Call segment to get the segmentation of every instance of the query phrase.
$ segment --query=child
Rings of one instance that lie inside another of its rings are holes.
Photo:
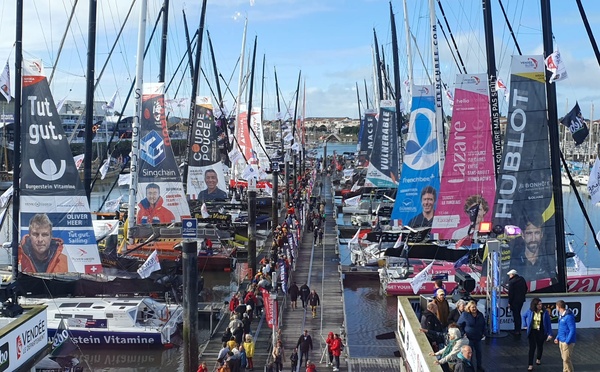
[[[298,360],[298,350],[296,346],[290,356],[291,365],[292,371],[296,371]]]

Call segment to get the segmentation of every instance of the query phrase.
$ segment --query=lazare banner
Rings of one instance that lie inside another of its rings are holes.
[[[405,226],[422,212],[421,193],[428,185],[438,192],[440,183],[439,176],[439,155],[437,134],[435,124],[435,107],[433,86],[429,85],[414,85],[413,90],[410,119],[400,181],[392,214],[392,219],[400,220]]]
[[[493,225],[512,225],[521,228],[521,236],[512,240],[506,249],[502,250],[502,277],[506,279],[506,271],[514,269],[529,282],[537,279],[556,278],[556,244],[554,203],[552,197],[552,191],[545,84],[545,70],[543,57],[539,55],[532,56],[513,56],[511,66],[510,100],[509,104],[508,119],[501,165],[497,180],[496,195],[493,218]]]
[[[22,122],[24,139],[22,143],[20,228],[21,245],[19,251],[19,263],[22,272],[74,272],[95,274],[102,272],[102,268],[95,238],[89,204],[52,96],[40,60],[24,60],[23,65],[23,93]]]
[[[441,181],[441,186],[438,196],[437,208],[434,215],[432,234],[438,234],[438,239],[462,239],[468,235],[472,222],[468,211],[478,204],[478,215],[474,224],[475,229],[479,227],[479,223],[484,221],[491,222],[492,208],[495,195],[495,183],[489,98],[486,74],[459,74],[456,78],[455,98],[451,126],[449,132],[446,155]]]
[[[376,187],[397,187],[399,175],[398,140],[395,106],[394,101],[381,101],[379,119],[375,131],[375,136],[373,142],[373,146],[367,169],[366,180]]]
[[[138,205],[137,224],[162,224],[182,221],[182,217],[189,217],[190,213],[184,191],[178,166],[174,154],[169,134],[165,112],[164,83],[144,83],[142,98],[142,114],[140,122],[140,146],[137,197]]]

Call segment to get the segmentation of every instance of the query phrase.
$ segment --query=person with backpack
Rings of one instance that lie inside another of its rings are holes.
[[[335,334],[333,342],[331,346],[333,356],[335,360],[335,364],[333,368],[333,371],[335,372],[339,371],[340,359],[341,352],[343,351],[344,346],[339,334]]]

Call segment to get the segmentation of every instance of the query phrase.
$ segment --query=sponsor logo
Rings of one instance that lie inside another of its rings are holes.
[[[17,359],[21,359],[20,358],[23,352],[23,342],[20,335],[16,337],[16,347]]]
[[[152,166],[155,167],[159,164],[166,159],[166,154],[164,146],[164,142],[159,134],[155,131],[151,131],[141,139],[140,147],[141,149],[140,158],[145,161]]]
[[[534,70],[536,70],[538,66],[538,61],[534,58],[529,57],[527,60],[519,62],[525,67],[530,68]]]
[[[600,303],[596,303],[595,306],[595,322],[600,321]]]
[[[571,310],[575,317],[576,324],[581,321],[581,317],[582,307],[580,302],[566,302],[566,308]],[[557,309],[555,303],[545,304],[544,308],[550,312],[551,319],[552,323],[558,323],[559,318],[559,314]]]
[[[0,346],[0,371],[5,371],[10,365],[9,348],[9,344],[10,343],[6,342]]]

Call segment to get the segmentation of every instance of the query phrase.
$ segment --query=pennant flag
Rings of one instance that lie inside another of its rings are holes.
[[[552,74],[549,80],[550,83],[566,79],[568,76],[565,65],[561,59],[560,52],[557,50],[551,54],[545,59],[545,63],[546,67]]]
[[[111,100],[102,106],[103,110],[107,111],[111,111],[114,110],[114,107],[118,91],[119,90],[116,90],[111,98]]]
[[[105,205],[104,206],[105,211],[109,212],[113,212],[118,210],[122,199],[123,198],[123,194],[116,199],[114,199],[106,201]]]
[[[234,146],[232,150],[228,153],[231,163],[234,164],[243,159],[243,155],[242,154],[237,147]]]
[[[495,90],[498,92],[502,91],[504,95],[505,99],[505,100],[508,104],[509,100],[509,92],[507,88],[507,87],[502,79],[498,78],[496,81],[495,86]]]
[[[401,232],[398,238],[393,247],[394,248],[400,248],[401,245],[403,245],[402,241],[403,235]]]
[[[155,249],[152,253],[144,263],[137,271],[141,278],[145,278],[149,277],[152,272],[156,271],[161,269],[160,263],[157,256],[157,252]]]
[[[118,184],[119,186],[130,185],[131,183],[131,174],[129,173],[125,174],[121,174],[119,175]]]
[[[104,162],[99,170],[101,177],[102,181],[106,176],[108,172],[110,164],[110,160],[108,157]]]
[[[258,173],[254,167],[252,165],[248,164],[245,168],[242,173],[242,177],[247,180],[248,180],[251,178],[256,178],[258,177]]]
[[[75,162],[76,168],[79,169],[84,160],[85,154],[81,154],[73,157],[73,158]]]
[[[355,206],[359,205],[361,198],[362,195],[358,195],[344,200],[344,204],[347,206]]]
[[[65,101],[66,101],[67,96],[64,97],[64,98],[57,102],[56,106],[57,112],[58,110],[59,114],[63,106]]]
[[[67,357],[73,353],[77,348],[77,347],[70,337],[67,329],[65,323],[64,319],[61,319],[59,326],[53,338],[52,343],[52,349],[50,355],[52,357]]]
[[[434,261],[432,261],[429,265],[413,277],[411,281],[410,280],[410,284],[413,290],[414,294],[417,294],[423,284],[431,279],[431,275],[430,272],[432,268]]]
[[[582,115],[577,101],[573,108],[560,122],[564,125],[568,127],[577,146],[585,140],[589,133],[587,125]]]
[[[568,240],[568,252],[572,253],[574,254],[573,258],[574,262],[574,268],[576,273],[580,275],[585,275],[587,272],[587,268],[575,252],[572,246],[572,242]]]
[[[273,191],[271,187],[269,185],[265,185],[264,189],[265,193],[266,193],[270,196],[272,196]]]
[[[445,89],[446,97],[448,99],[451,109],[454,105],[454,99],[452,93],[449,89]]]
[[[10,83],[10,79],[9,62],[7,61],[3,71],[0,75],[0,93],[6,98],[8,102],[10,102],[11,96]]]
[[[359,237],[361,229],[359,228],[355,234],[352,238],[348,243],[351,244],[359,244]]]
[[[463,266],[464,265],[468,264],[469,258],[469,253],[467,253],[456,261],[454,265],[454,268],[457,269]]]
[[[597,156],[589,176],[589,180],[587,186],[589,194],[593,204],[596,204],[600,202],[600,160]]]
[[[210,215],[207,209],[206,203],[202,203],[204,204],[201,207],[201,212],[202,218],[209,218],[210,216]]]

